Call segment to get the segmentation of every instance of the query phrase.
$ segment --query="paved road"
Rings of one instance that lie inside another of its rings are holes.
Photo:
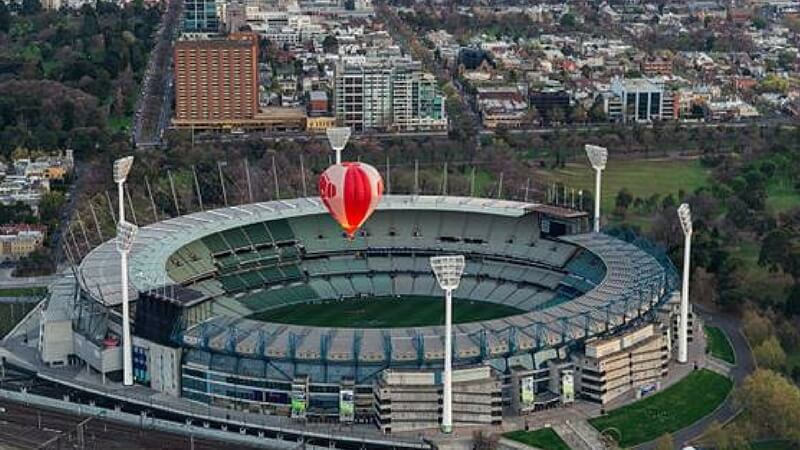
[[[95,417],[77,416],[10,402],[2,400],[0,404],[0,448],[25,449],[41,448],[48,449],[80,447],[81,438],[86,449],[120,450],[125,449],[189,449],[208,450],[229,448],[231,444],[221,442],[167,433],[125,425]],[[82,434],[77,430],[80,422],[84,422]],[[235,448],[247,448],[237,444]]]
[[[58,275],[53,275],[38,277],[12,277],[13,268],[0,268],[0,285],[3,288],[16,288],[39,287],[47,286],[59,278]]]
[[[693,305],[696,311],[706,324],[721,328],[727,335],[735,352],[737,365],[731,369],[730,374],[734,381],[734,389],[739,386],[743,381],[755,368],[755,363],[749,346],[739,327],[739,320],[726,314],[705,311],[697,305]],[[708,426],[714,421],[724,423],[732,419],[739,413],[733,403],[731,396],[713,413],[690,426],[672,434],[677,449],[692,442],[703,434]],[[655,447],[653,442],[636,447],[642,450],[649,450]]]
[[[169,122],[173,94],[172,75],[172,63],[173,41],[176,37],[180,26],[180,20],[182,16],[183,0],[169,0],[157,32],[156,43],[150,55],[134,117],[134,125],[132,131],[132,139],[138,148],[148,148],[160,146],[162,134]]]

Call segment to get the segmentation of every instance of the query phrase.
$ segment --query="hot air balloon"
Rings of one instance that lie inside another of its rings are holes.
[[[370,165],[359,162],[345,162],[331,166],[319,177],[319,189],[320,197],[333,218],[337,221],[347,234],[351,238],[370,216],[375,209],[383,193],[383,181],[378,171]]]
[[[320,176],[319,183],[320,197],[331,215],[340,225],[352,240],[355,233],[372,214],[383,193],[383,181],[377,170],[370,165],[359,162],[341,162],[341,153],[350,137],[351,131],[350,127],[333,127],[326,130],[328,140],[336,155],[335,164],[331,166]]]

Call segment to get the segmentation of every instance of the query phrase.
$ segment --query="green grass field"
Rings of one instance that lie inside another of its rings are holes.
[[[763,441],[763,442],[750,443],[750,450],[797,450],[796,446],[789,442],[783,441]]]
[[[265,311],[250,316],[249,318],[264,321],[307,326],[374,328],[442,325],[444,321],[444,302],[442,297],[407,296],[402,298],[386,297],[378,297],[293,305]],[[519,309],[492,303],[455,299],[453,306],[453,323],[461,323],[492,319],[522,313]]]
[[[21,303],[0,303],[0,337],[5,336],[37,303],[25,302],[26,303],[19,302]]]
[[[504,437],[521,443],[539,448],[543,450],[570,450],[570,447],[559,437],[557,433],[550,428],[543,428],[538,430],[526,432],[521,430],[505,433]]]
[[[603,173],[603,189],[602,208],[606,211],[613,211],[616,195],[622,188],[626,188],[636,197],[647,198],[654,194],[665,195],[672,193],[676,198],[680,189],[690,193],[709,182],[710,171],[702,167],[699,160],[654,160],[612,160],[608,162],[607,168]],[[568,163],[564,169],[549,170],[540,172],[541,179],[546,182],[562,182],[575,189],[594,190],[594,173],[588,163]]]
[[[47,291],[47,287],[32,287],[28,288],[4,288],[0,289],[0,297],[38,297],[44,295]]]
[[[705,326],[705,332],[707,339],[707,347],[710,354],[714,357],[731,364],[735,364],[735,354],[728,338],[722,329],[717,327]]]
[[[614,410],[605,416],[591,419],[590,423],[600,431],[615,427],[621,434],[620,447],[630,447],[653,440],[666,433],[672,433],[690,425],[713,411],[725,400],[733,385],[730,379],[709,370],[702,369],[692,373],[676,384],[658,393],[629,405]]]
[[[757,265],[760,251],[760,242],[756,240],[744,240],[737,246],[730,248],[732,255],[741,259],[743,263],[741,273],[742,277],[741,284],[746,294],[751,297],[758,299],[759,303],[766,305],[770,305],[780,308],[784,303],[787,292],[786,288],[791,285],[791,277],[780,273],[771,273],[767,268]]]
[[[766,207],[769,212],[774,213],[779,213],[797,207],[800,203],[800,193],[788,182],[784,180],[778,180],[767,185],[767,195]]]

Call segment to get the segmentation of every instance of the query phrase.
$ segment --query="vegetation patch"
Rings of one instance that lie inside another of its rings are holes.
[[[21,320],[35,307],[35,303],[19,302],[14,302],[10,303],[0,303],[0,337],[2,337],[12,330],[15,325]]]
[[[557,433],[550,428],[543,428],[535,431],[523,431],[521,430],[505,433],[504,437],[527,445],[539,448],[543,450],[570,450],[570,448],[560,437]]]
[[[612,411],[607,415],[589,420],[590,424],[600,431],[613,428],[618,430],[621,436],[620,446],[629,447],[650,441],[666,433],[672,433],[690,425],[714,411],[725,399],[732,388],[733,384],[729,378],[706,369],[693,372],[684,379],[672,386],[652,396]]]
[[[4,288],[0,289],[0,297],[38,297],[42,296],[47,293],[47,287],[24,287],[22,288]]]
[[[722,329],[717,327],[705,326],[705,332],[707,339],[707,348],[710,354],[714,357],[731,364],[735,364],[735,354],[728,338]]]

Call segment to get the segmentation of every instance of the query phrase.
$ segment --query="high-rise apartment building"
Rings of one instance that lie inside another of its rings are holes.
[[[247,121],[252,120],[259,111],[258,84],[258,36],[253,33],[234,33],[225,38],[215,38],[195,40],[179,40],[175,46],[175,77],[176,109],[173,124],[178,127],[215,128],[228,126],[236,127]]]
[[[219,31],[220,22],[217,12],[217,8],[215,0],[186,0],[184,6],[184,11],[183,32],[209,32],[213,33]]]
[[[357,131],[374,129],[381,130],[409,131],[422,130],[439,130],[446,129],[447,123],[444,98],[433,75],[421,71],[419,64],[406,59],[398,60],[364,60],[357,62],[343,62],[337,65],[335,81],[335,112],[337,120],[341,125],[351,127]]]

